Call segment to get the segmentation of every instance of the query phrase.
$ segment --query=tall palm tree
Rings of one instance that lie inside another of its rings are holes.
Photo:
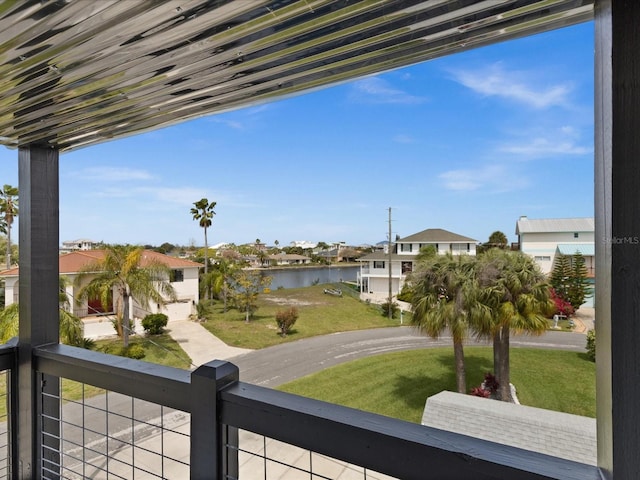
[[[480,334],[493,338],[494,373],[499,384],[497,398],[504,401],[512,401],[510,382],[510,363],[509,352],[511,331],[533,334],[541,334],[547,329],[547,322],[544,313],[550,309],[549,288],[544,276],[531,258],[521,252],[512,252],[499,249],[491,249],[484,254],[480,260],[479,279],[482,288],[483,302],[492,310],[491,321],[476,325]]]
[[[2,228],[7,235],[6,258],[6,269],[11,268],[11,230],[15,217],[18,216],[18,188],[5,184],[3,188],[0,191],[0,212],[2,215]]]
[[[194,203],[194,207],[192,207],[190,211],[194,220],[199,221],[199,225],[204,229],[204,247],[205,269],[204,273],[207,274],[208,270],[208,250],[207,229],[212,225],[212,219],[215,214],[214,209],[216,205],[216,202],[209,203],[208,198],[202,198],[202,199]]]
[[[130,298],[134,300],[144,307],[148,306],[150,301],[162,305],[176,298],[176,293],[169,281],[171,268],[155,260],[143,260],[144,251],[142,247],[115,245],[106,248],[104,257],[90,264],[82,270],[76,279],[76,283],[80,288],[77,294],[77,302],[93,298],[99,298],[105,309],[109,302],[115,290],[118,294],[116,302],[117,319],[120,323],[122,328],[123,343],[126,348],[129,344],[130,322]]]
[[[413,310],[412,323],[425,333],[433,338],[437,338],[448,330],[453,337],[457,391],[461,393],[467,393],[464,359],[464,342],[474,324],[486,322],[491,312],[480,300],[479,288],[475,275],[476,258],[462,255],[457,256],[447,253],[446,255],[425,257],[419,264],[413,275],[413,287],[412,304]]]
[[[69,301],[65,286],[69,283],[66,277],[60,277],[60,282],[59,301],[60,305],[59,312],[60,323],[59,330],[62,342],[70,345],[79,346],[82,342],[83,326],[81,320],[68,311]],[[0,343],[5,343],[13,337],[18,335],[19,327],[19,303],[12,303],[0,312]]]

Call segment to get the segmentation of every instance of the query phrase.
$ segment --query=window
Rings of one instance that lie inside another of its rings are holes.
[[[405,274],[413,272],[412,271],[413,262],[408,261],[404,261],[402,262],[401,263],[401,268],[402,274]]]
[[[376,269],[384,269],[385,267],[385,261],[374,261],[373,264],[373,268]]]
[[[401,250],[401,252],[412,252],[412,244],[406,244],[402,243],[400,244]]]
[[[170,282],[172,283],[179,282],[183,282],[184,280],[184,271],[181,269],[172,269],[170,273]]]
[[[534,259],[536,261],[550,261],[551,259],[551,257],[549,256],[535,256]]]
[[[574,238],[579,238],[579,233],[577,232],[574,233]]]

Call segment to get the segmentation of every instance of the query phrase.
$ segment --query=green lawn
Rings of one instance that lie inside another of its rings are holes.
[[[190,365],[190,359],[178,343],[167,334],[149,336],[136,336],[130,337],[130,345],[135,345],[139,344],[143,346],[145,350],[145,357],[140,361],[143,361],[183,369],[189,369]],[[105,393],[104,389],[66,379],[62,379],[62,396],[65,401],[74,400],[78,400]],[[116,354],[120,349],[122,345],[122,339],[118,338],[106,339],[96,341],[96,347],[94,350],[106,353]]]
[[[275,290],[259,296],[259,307],[250,323],[245,323],[245,314],[235,309],[230,309],[224,314],[222,302],[216,301],[208,318],[202,325],[228,345],[245,348],[258,349],[298,339],[344,331],[394,326],[399,325],[399,318],[391,321],[382,316],[380,307],[359,301],[357,292],[347,286],[336,284],[334,285],[318,285],[304,288]],[[283,339],[278,333],[275,318],[276,312],[294,306],[298,309],[299,317],[290,334]],[[324,294],[324,289],[331,287],[341,288],[344,294],[340,297]],[[405,324],[410,320],[405,313],[404,320]]]
[[[455,391],[455,375],[452,348],[438,348],[393,353],[366,358],[331,368],[281,386],[280,390],[418,423],[421,419],[426,398],[444,390]],[[513,348],[511,352],[511,381],[516,387],[521,404],[580,415],[595,417],[595,364],[587,359],[586,354],[563,351]],[[467,381],[469,389],[481,383],[485,372],[492,371],[492,349],[487,347],[469,347],[465,349]]]

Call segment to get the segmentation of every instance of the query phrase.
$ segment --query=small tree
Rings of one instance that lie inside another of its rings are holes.
[[[239,270],[233,279],[234,285],[234,298],[238,309],[245,312],[245,322],[248,323],[257,309],[257,302],[258,294],[260,293],[271,284],[272,278],[267,276],[263,277],[261,272],[249,270]]]
[[[570,262],[568,257],[560,253],[556,258],[550,279],[550,283],[554,290],[556,295],[564,300],[568,301],[571,278],[572,274]]]
[[[590,294],[590,286],[587,280],[587,275],[588,273],[585,264],[585,260],[583,256],[580,252],[576,252],[572,257],[571,268],[571,274],[567,301],[568,300],[575,310],[578,310],[585,300],[586,296]]]
[[[399,311],[399,307],[398,303],[394,302],[390,302],[388,301],[381,304],[382,312],[383,316],[385,317],[392,318],[396,318]],[[389,311],[391,308],[391,312]]]
[[[282,337],[286,337],[297,320],[299,315],[297,308],[293,307],[288,308],[288,309],[276,312],[276,322],[279,330]]]

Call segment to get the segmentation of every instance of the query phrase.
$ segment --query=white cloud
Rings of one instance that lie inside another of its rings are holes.
[[[70,175],[86,180],[95,180],[107,182],[135,181],[146,180],[151,180],[155,178],[151,173],[145,170],[137,169],[133,169],[126,167],[91,167],[74,172]]]
[[[527,186],[528,182],[524,178],[518,177],[501,165],[488,165],[479,168],[451,170],[442,173],[438,176],[443,182],[444,187],[449,190],[458,191],[469,191],[486,190],[495,193],[512,191]]]
[[[370,77],[354,82],[351,94],[351,99],[357,102],[363,103],[386,104],[417,104],[425,102],[425,98],[412,95],[399,89],[395,88],[387,81],[378,77]]]
[[[568,84],[557,83],[547,86],[534,85],[532,79],[535,75],[527,72],[513,71],[506,71],[499,62],[486,68],[474,71],[468,70],[456,70],[450,71],[455,81],[480,94],[487,96],[496,96],[519,102],[538,109],[542,109],[557,106],[567,106],[572,87]]]
[[[593,152],[593,148],[577,145],[573,142],[569,140],[553,140],[546,138],[536,138],[525,143],[517,144],[505,145],[499,148],[499,151],[506,153],[518,155],[530,158],[538,158],[550,156],[567,155],[586,155]]]
[[[393,141],[399,143],[406,144],[410,144],[415,142],[414,138],[408,135],[404,134],[398,134],[393,137]]]

